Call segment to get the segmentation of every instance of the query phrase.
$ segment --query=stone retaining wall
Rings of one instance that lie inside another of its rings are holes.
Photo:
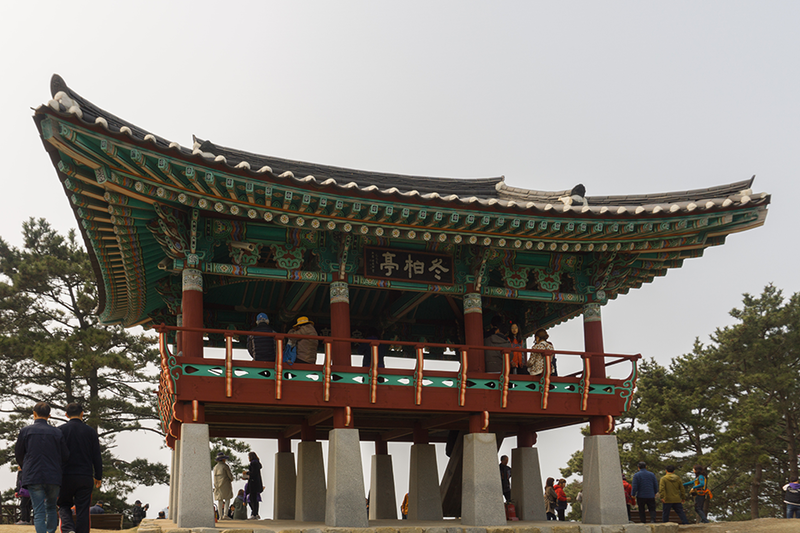
[[[679,529],[678,524],[671,523],[661,524],[593,525],[576,524],[578,523],[545,525],[510,525],[503,527],[463,527],[459,526],[445,527],[438,526],[420,527],[389,527],[385,526],[361,528],[297,527],[288,527],[284,525],[272,524],[268,521],[251,528],[178,528],[171,525],[163,527],[154,521],[145,521],[138,529],[138,533],[306,533],[677,533]]]

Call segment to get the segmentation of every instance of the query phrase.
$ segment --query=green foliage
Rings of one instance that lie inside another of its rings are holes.
[[[234,439],[220,438],[214,438],[210,440],[211,445],[210,456],[211,468],[215,467],[215,459],[219,451],[229,457],[227,463],[235,477],[233,478],[238,478],[245,469],[246,471],[249,465],[249,461],[244,461],[235,453],[246,454],[252,450],[247,444]]]
[[[97,316],[98,292],[89,256],[78,243],[74,230],[66,236],[58,234],[44,219],[31,219],[23,224],[24,245],[20,250],[0,239],[0,413],[5,414],[0,421],[0,436],[7,444],[0,452],[0,462],[4,464],[13,460],[13,446],[20,428],[30,423],[32,406],[38,401],[50,402],[54,423],[64,422],[64,409],[70,401],[84,404],[87,423],[98,430],[104,452],[105,479],[102,491],[95,495],[110,502],[115,510],[128,507],[123,498],[138,484],[168,483],[166,467],[139,459],[126,464],[113,456],[114,437],[119,433],[133,430],[158,431],[154,389],[157,355],[152,338],[139,334],[133,334],[121,327],[101,325]]]
[[[661,473],[668,464],[675,464],[679,475],[689,481],[694,463],[709,467],[708,485],[714,495],[709,510],[718,519],[732,520],[784,516],[781,486],[798,473],[798,428],[800,414],[800,293],[786,300],[778,289],[769,284],[758,297],[744,294],[742,308],[730,311],[738,323],[715,331],[708,346],[696,341],[691,353],[676,357],[666,369],[652,360],[640,363],[637,389],[628,412],[618,420],[616,430],[623,473],[636,473],[638,461],[644,460],[652,472]],[[565,476],[582,473],[582,452],[576,452],[561,473]]]

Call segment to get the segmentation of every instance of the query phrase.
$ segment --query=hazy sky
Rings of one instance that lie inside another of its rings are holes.
[[[559,191],[583,182],[589,196],[686,190],[728,183],[757,175],[754,190],[773,194],[765,227],[729,237],[726,244],[603,307],[605,346],[607,352],[643,354],[665,364],[731,320],[727,311],[740,304],[742,292],[758,293],[770,281],[789,294],[799,291],[797,237],[788,236],[793,203],[800,195],[797,176],[800,151],[800,2],[712,2],[206,2],[85,2],[7,2],[0,4],[0,101],[3,110],[0,143],[6,153],[0,209],[0,236],[18,246],[22,220],[44,216],[62,231],[76,226],[73,214],[35,129],[30,108],[48,102],[50,75],[58,72],[74,90],[106,110],[170,140],[191,147],[192,133],[222,145],[287,158],[367,170],[444,177],[486,177],[504,175],[509,186]],[[581,445],[578,428],[539,434],[543,476],[552,476]],[[556,348],[580,350],[584,346],[580,321],[573,321],[550,332]],[[145,489],[133,494],[157,509],[167,505],[163,490]],[[259,452],[269,471],[273,460],[265,444]],[[407,485],[407,473],[399,469],[394,461],[399,488]]]

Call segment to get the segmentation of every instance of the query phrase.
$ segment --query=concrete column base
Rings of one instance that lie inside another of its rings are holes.
[[[181,425],[181,435],[178,495],[177,524],[179,528],[215,527],[212,484],[210,464],[209,429],[207,424],[185,423]]]
[[[512,468],[511,495],[512,500],[515,504],[517,517],[523,521],[546,521],[545,507],[543,493],[543,484],[541,476],[538,448],[533,447],[513,448],[511,463]]]
[[[443,516],[441,496],[439,486],[438,471],[435,448],[433,444],[414,444],[411,446],[410,461],[408,516],[410,520],[442,520]]]
[[[296,478],[294,454],[290,452],[277,452],[275,456],[274,493],[273,500],[273,518],[276,520],[295,520],[296,489]]]
[[[298,455],[296,481],[295,516],[295,521],[312,522],[324,522],[326,514],[326,487],[324,466],[323,461],[322,446],[320,442],[310,441],[301,441],[298,446]]]
[[[371,464],[370,497],[369,520],[382,519],[390,519],[394,520],[398,519],[392,460],[391,455],[373,455]]]
[[[363,474],[360,449],[359,434],[358,429],[338,428],[329,431],[328,484],[326,500],[325,524],[329,527],[368,527]]]
[[[170,485],[169,505],[168,514],[169,519],[175,522],[177,521],[177,514],[178,478],[179,459],[180,447],[180,440],[175,440],[174,447],[172,451],[171,458]]]
[[[504,502],[499,468],[497,458],[497,446],[495,433],[471,433],[464,436],[463,450],[462,499],[462,515],[461,524],[467,526],[505,526],[507,522],[505,514]]]
[[[621,477],[621,468],[616,437],[611,434],[584,437],[584,451],[583,466],[584,480],[583,484],[582,519],[583,524],[627,524],[628,520],[623,487]]]

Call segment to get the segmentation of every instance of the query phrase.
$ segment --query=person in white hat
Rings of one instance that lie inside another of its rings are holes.
[[[275,362],[276,358],[276,354],[275,341],[274,337],[250,335],[247,339],[247,348],[250,355],[257,361]],[[273,333],[274,331],[270,325],[267,313],[259,313],[256,318],[256,327],[250,331],[259,332]]]
[[[213,470],[214,494],[214,500],[217,501],[217,507],[220,519],[228,519],[227,513],[229,509],[230,501],[233,497],[232,483],[234,478],[229,466],[225,462],[230,458],[220,451],[215,458],[216,464]]]

